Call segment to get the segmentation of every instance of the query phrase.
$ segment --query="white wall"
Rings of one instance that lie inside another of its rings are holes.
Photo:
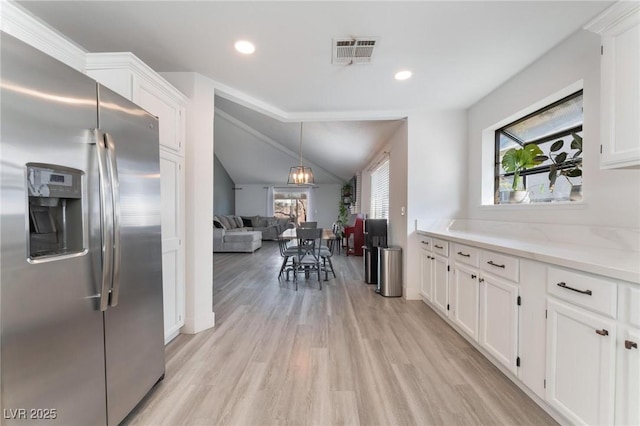
[[[474,105],[468,110],[469,188],[467,217],[474,219],[483,219],[505,221],[574,224],[639,228],[640,224],[640,170],[599,170],[600,96],[600,36],[589,32],[579,31],[560,44],[524,70]],[[561,206],[557,205],[481,206],[481,192],[482,180],[493,179],[493,141],[485,141],[483,150],[482,132],[496,123],[580,80],[584,83],[584,113],[583,136],[584,142],[583,165],[583,189],[584,203],[580,205]]]
[[[371,179],[372,169],[376,164],[385,151],[389,153],[389,209],[388,232],[388,244],[402,246],[405,250],[406,240],[406,234],[407,178],[407,125],[406,120],[391,137],[375,158],[362,173],[362,212],[369,216],[371,212]]]
[[[267,216],[267,189],[264,189],[268,184],[242,184],[236,183],[236,200],[235,211],[237,216],[254,216],[258,215],[263,216]]]
[[[420,238],[415,232],[415,220],[420,219],[445,219],[464,216],[466,210],[467,182],[467,148],[466,115],[465,111],[434,112],[430,111],[416,111],[408,116],[408,132],[407,229],[408,237],[407,241],[405,290],[404,294],[407,299],[420,299]]]
[[[408,152],[408,143],[407,136],[408,126],[406,120],[391,137],[378,154],[375,160],[362,171],[361,187],[362,191],[362,212],[370,216],[371,178],[371,168],[376,165],[377,161],[385,151],[389,153],[389,207],[388,230],[388,246],[401,246],[403,253],[403,287],[406,287],[407,277],[407,258],[408,254],[407,235],[407,217],[406,213],[408,201],[407,194]]]
[[[185,325],[181,331],[185,333],[196,333],[214,326],[215,318],[213,311],[213,266],[212,243],[213,211],[214,115],[214,83],[204,76],[194,73],[161,73],[164,77],[189,98],[186,115],[185,177],[186,181],[186,236],[185,240],[186,274],[186,304]]]
[[[330,229],[335,221],[337,220],[339,211],[339,205],[341,198],[341,185],[337,184],[321,184],[314,188],[314,202],[311,220],[318,222],[318,227]]]
[[[315,205],[310,220],[317,221],[319,227],[331,229],[333,222],[337,221],[341,185],[337,184],[319,184],[313,189]],[[257,215],[266,216],[267,194],[266,184],[237,184],[235,188],[243,188],[236,190],[236,215],[243,216],[253,216]]]

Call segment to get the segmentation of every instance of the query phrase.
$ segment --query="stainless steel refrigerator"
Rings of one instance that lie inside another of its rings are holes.
[[[158,123],[155,117],[86,76],[4,33],[0,33],[1,62],[0,127],[0,320],[1,330],[0,351],[2,424],[118,425],[163,376],[165,371],[163,334]]]

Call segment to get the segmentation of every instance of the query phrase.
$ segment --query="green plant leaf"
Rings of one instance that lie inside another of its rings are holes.
[[[562,140],[558,140],[551,145],[550,152],[554,152],[558,151],[563,148],[564,142],[563,140]]]
[[[575,159],[580,157],[582,153],[582,151],[580,150],[575,153],[574,154],[572,158]]]
[[[503,158],[502,162],[502,166],[506,173],[515,172],[517,168],[516,149],[512,148],[506,152]]]
[[[555,167],[555,164],[550,166],[550,171],[548,176],[549,180],[549,188],[550,192],[553,192],[558,173],[556,166]]]
[[[538,165],[542,162],[535,158],[543,154],[542,150],[536,144],[531,144],[519,149],[513,148],[507,151],[503,157],[502,164],[503,169],[507,172],[519,172],[527,168]]]
[[[566,152],[562,152],[555,157],[555,160],[556,164],[560,164],[566,161],[567,153]]]
[[[578,177],[582,176],[582,172],[581,169],[575,168],[577,169],[572,169],[566,172],[566,176],[569,177]]]
[[[571,148],[573,149],[577,149],[581,151],[582,151],[583,142],[583,138],[575,133],[572,133],[573,140],[571,143]]]
[[[541,163],[548,160],[549,158],[548,156],[544,155],[537,155],[534,159],[535,162]]]

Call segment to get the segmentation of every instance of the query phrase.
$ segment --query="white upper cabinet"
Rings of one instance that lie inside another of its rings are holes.
[[[105,86],[137,104],[155,116],[159,118],[160,145],[184,157],[185,119],[185,107],[187,100],[185,96],[134,55],[127,52],[120,52],[116,53],[87,53],[86,73]]]
[[[131,53],[97,53],[87,55],[86,66],[87,74],[95,79],[101,84],[132,101],[159,119],[159,140],[160,150],[162,249],[165,344],[177,336],[184,324],[185,306],[185,255],[183,242],[185,233],[185,186],[184,163],[185,113],[187,98],[159,75]]]
[[[637,2],[618,2],[586,26],[585,29],[600,34],[602,38],[601,82],[601,168],[640,168],[640,7]]]

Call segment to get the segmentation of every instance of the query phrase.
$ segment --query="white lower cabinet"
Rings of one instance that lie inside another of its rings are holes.
[[[518,341],[518,286],[508,281],[489,276],[485,274],[480,277],[480,321],[479,344],[490,353],[500,362],[516,375],[517,373]]]
[[[490,250],[472,246],[470,241],[445,241],[434,236],[421,240],[421,293],[425,301],[442,313],[443,317],[484,354],[512,380],[539,397],[538,403],[561,423],[597,425],[640,425],[640,285],[566,267],[514,256],[506,248],[503,253],[494,247]]]
[[[624,327],[619,331],[616,345],[617,355],[616,410],[615,423],[618,425],[640,425],[640,329],[629,327]]]
[[[433,297],[432,302],[434,306],[442,311],[446,315],[448,315],[449,293],[449,272],[448,274],[449,264],[448,259],[439,255],[434,255],[433,264],[434,271],[433,275],[434,279],[433,284]]]
[[[461,265],[456,264],[454,268],[453,278],[450,287],[450,315],[454,323],[455,323],[474,340],[478,340],[479,298],[478,271]]]
[[[617,358],[616,393],[616,424],[623,425],[640,425],[640,288],[636,287],[621,285],[619,293],[619,318],[622,324],[619,330],[616,344]]]
[[[547,335],[547,364],[546,401],[574,424],[588,424],[595,425],[612,424],[614,420],[614,394],[613,390],[615,375],[616,325],[615,321],[574,306],[549,298],[548,302]]]
[[[433,256],[431,252],[423,249],[421,251],[421,295],[428,300],[431,301],[432,299],[434,273],[434,269]]]

